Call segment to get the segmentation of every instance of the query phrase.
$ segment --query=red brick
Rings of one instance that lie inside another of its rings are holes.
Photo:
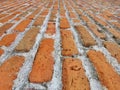
[[[105,48],[107,48],[107,49],[111,54],[111,55],[117,59],[120,64],[120,46],[116,43],[107,41],[105,42],[104,43]]]
[[[52,55],[52,53],[54,50],[54,40],[52,39],[43,39],[41,42],[40,46],[37,53],[33,64],[32,71],[30,73],[29,78],[30,82],[35,83],[41,83],[50,81],[52,79],[53,71],[54,59]]]
[[[49,22],[47,28],[46,33],[51,35],[55,34],[56,30],[55,25],[55,23],[51,22]]]
[[[22,32],[26,29],[29,24],[30,24],[31,20],[27,19],[24,20],[17,25],[14,29],[15,31]]]
[[[0,27],[0,36],[2,36],[7,30],[13,26],[13,23],[6,23],[6,24]]]
[[[76,18],[77,17],[75,13],[73,12],[69,12],[70,19],[71,18]]]
[[[21,56],[12,56],[12,57],[6,60],[0,67],[0,90],[12,90],[13,83],[13,79],[14,81],[17,77],[17,73],[18,73],[20,68],[24,62],[25,58]]]
[[[118,31],[112,28],[107,29],[112,33],[115,38],[116,39],[120,39],[120,31]]]
[[[62,69],[62,75],[63,89],[61,90],[90,90],[90,87],[89,82],[85,74],[85,72],[82,65],[81,61],[78,59],[73,58],[75,59],[72,58],[66,58],[63,60]]]
[[[4,36],[0,41],[0,46],[7,46],[7,47],[11,45],[14,41],[17,35],[18,34],[8,34]]]
[[[89,50],[87,54],[90,60],[93,64],[94,65],[98,75],[99,79],[103,85],[107,87],[108,90],[119,90],[120,86],[120,77],[115,71],[112,66],[108,63],[106,57],[102,54],[104,53],[99,52],[101,51]]]
[[[83,15],[81,17],[86,23],[90,22],[89,18],[87,16]]]
[[[70,28],[70,25],[67,19],[68,18],[61,18],[60,21],[60,27],[61,29],[65,29]]]
[[[22,51],[25,52],[23,51],[27,52],[32,48],[35,42],[37,34],[39,33],[39,28],[34,27],[32,28],[25,34],[23,38],[16,47],[15,50],[18,51]]]
[[[0,57],[4,52],[4,50],[2,49],[0,49]]]
[[[87,47],[92,46],[96,44],[95,40],[93,38],[89,33],[83,26],[79,25],[77,26],[75,26],[75,27],[78,32],[80,37],[81,37],[83,44],[83,45]]]
[[[62,49],[62,55],[66,56],[70,56],[78,54],[78,51],[76,45],[74,41],[73,35],[72,35],[71,31],[65,30],[61,30],[61,35]]]

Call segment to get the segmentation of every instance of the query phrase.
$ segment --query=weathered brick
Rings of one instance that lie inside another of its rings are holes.
[[[103,85],[107,87],[108,90],[119,90],[120,86],[120,77],[115,71],[112,66],[108,63],[106,57],[102,54],[104,53],[99,52],[101,51],[89,50],[87,54],[90,60],[93,64],[94,65],[98,75],[99,79]]]
[[[49,22],[47,28],[46,33],[51,35],[55,34],[56,30],[55,25],[55,23],[51,22]]]
[[[67,19],[68,18],[61,18],[60,21],[60,27],[61,29],[65,29],[70,28],[70,25]]]
[[[73,19],[73,22],[76,23],[80,23],[80,20],[78,19]]]
[[[16,47],[15,50],[18,51],[28,52],[33,46],[35,42],[37,34],[39,33],[39,28],[34,27],[32,28],[25,34],[23,38]]]
[[[26,19],[24,20],[17,25],[14,29],[15,31],[22,32],[25,30],[30,23],[32,21],[30,19]]]
[[[13,34],[15,33],[11,34],[8,34],[3,37],[0,41],[0,46],[7,46],[7,47],[11,45],[14,41],[17,35],[18,34]]]
[[[111,55],[117,59],[120,64],[120,46],[116,43],[107,41],[105,42],[104,43],[105,48],[107,48],[107,49],[111,54]]]
[[[112,28],[107,29],[112,33],[115,39],[120,39],[120,31],[118,31]]]
[[[91,23],[87,23],[87,24],[91,30],[92,30],[94,34],[102,39],[105,39],[106,37],[107,36],[103,33],[98,31],[98,29],[96,25]]]
[[[97,43],[95,41],[88,31],[82,26],[80,25],[79,25],[75,26],[75,27],[78,32],[80,37],[81,37],[83,44],[83,45],[87,47],[95,45]]]
[[[25,58],[21,56],[12,56],[12,57],[6,60],[0,67],[0,90],[12,90],[13,83],[13,79],[14,81],[17,77],[17,73],[18,73],[20,68],[24,62]]]
[[[90,90],[90,87],[89,82],[85,74],[85,72],[82,65],[81,61],[78,59],[73,58],[75,59],[72,58],[66,58],[63,60],[62,69],[62,75],[63,89],[61,90]]]
[[[4,52],[4,50],[2,49],[0,49],[0,57]]]
[[[30,73],[29,78],[30,82],[35,83],[41,83],[50,81],[52,79],[53,71],[54,59],[52,55],[52,53],[54,50],[54,40],[52,39],[43,39],[41,42],[40,46],[37,53],[33,64],[32,71]]]
[[[7,30],[13,26],[13,23],[6,23],[6,24],[0,27],[0,36],[2,36]]]
[[[118,22],[112,22],[113,25],[119,28],[120,28],[120,23]]]
[[[62,55],[66,56],[70,56],[78,54],[78,51],[76,45],[74,41],[73,35],[72,35],[71,31],[65,30],[61,30],[61,35],[62,49]]]
[[[76,18],[77,17],[75,13],[73,12],[69,12],[70,19],[71,18]]]
[[[33,25],[36,26],[41,26],[43,23],[45,19],[45,17],[39,16],[35,21]]]

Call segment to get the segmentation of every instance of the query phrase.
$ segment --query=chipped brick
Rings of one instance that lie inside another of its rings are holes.
[[[81,61],[78,59],[69,58],[65,58],[63,61],[62,68],[62,75],[63,89],[61,90],[90,90],[90,87],[89,82],[85,74],[85,72],[82,65]]]

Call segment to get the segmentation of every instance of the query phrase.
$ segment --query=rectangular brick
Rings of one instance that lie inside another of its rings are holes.
[[[46,29],[46,34],[48,34],[52,35],[56,33],[56,30],[55,23],[51,22],[48,22],[47,31]]]
[[[62,55],[66,56],[70,56],[78,54],[78,52],[77,47],[74,41],[73,35],[72,35],[71,31],[65,30],[61,30],[61,36],[62,50]]]
[[[6,23],[6,24],[0,27],[0,36],[2,36],[7,30],[13,26],[13,23]]]
[[[36,26],[42,26],[43,23],[45,19],[45,17],[39,16],[35,21],[33,25]]]
[[[62,75],[63,89],[61,90],[90,90],[90,87],[89,82],[85,74],[85,72],[82,65],[81,61],[79,59],[71,58],[66,58],[63,60],[62,67]]]
[[[14,29],[15,31],[22,32],[25,30],[30,23],[32,21],[30,19],[26,19],[24,20],[17,25]]]
[[[69,12],[70,19],[71,18],[76,18],[77,17],[75,13],[73,12]]]
[[[87,54],[90,60],[93,64],[94,65],[98,75],[99,79],[104,86],[107,86],[105,87],[109,90],[119,90],[120,86],[120,77],[115,71],[112,66],[108,63],[106,58],[103,54],[102,52],[93,50],[89,50]]]
[[[18,51],[28,52],[33,46],[35,42],[37,34],[39,33],[39,28],[34,27],[32,28],[27,32],[26,32],[24,36],[17,46],[16,46],[15,50]]]
[[[50,81],[52,78],[53,73],[54,59],[52,53],[54,50],[54,40],[49,38],[49,40],[47,37],[45,40],[44,38],[41,42],[38,50],[33,64],[32,69],[30,73],[29,78],[30,82],[35,83],[41,83]]]
[[[67,19],[68,18],[61,18],[60,21],[60,27],[61,29],[65,29],[70,28],[70,25]]]
[[[91,29],[93,33],[97,36],[102,39],[105,39],[106,37],[107,36],[103,33],[98,31],[98,29],[96,25],[92,23],[87,23],[87,24],[90,29],[90,31]]]
[[[17,77],[17,74],[22,66],[24,62],[25,58],[21,56],[13,56],[11,57],[4,62],[0,67],[0,90],[12,90],[12,87],[14,83],[14,81]]]
[[[111,55],[117,59],[120,64],[120,46],[116,43],[108,41],[104,42],[105,49],[106,47],[107,49],[111,54]]]
[[[89,18],[87,16],[83,15],[81,17],[86,23],[90,22]]]
[[[8,34],[3,37],[0,41],[0,46],[7,46],[7,47],[11,45],[14,41],[17,35],[18,34],[12,33],[14,34]]]
[[[92,36],[90,34],[85,28],[84,26],[78,25],[74,27],[76,28],[76,29],[79,34],[79,35],[81,38],[84,46],[88,47],[91,46],[95,45],[96,43]]]
[[[107,29],[112,33],[115,39],[120,39],[120,31],[118,31],[112,28]]]

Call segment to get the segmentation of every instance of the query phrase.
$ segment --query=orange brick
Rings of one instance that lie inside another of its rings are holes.
[[[80,23],[80,20],[78,19],[73,19],[73,22],[76,23]]]
[[[80,17],[82,14],[82,13],[78,8],[76,11]]]
[[[55,25],[55,23],[51,22],[49,22],[47,28],[46,33],[51,35],[55,34],[56,30]]]
[[[117,59],[120,64],[120,46],[117,44],[113,42],[105,41],[107,42],[104,42],[105,49],[106,47],[108,50],[111,54],[111,55]]]
[[[49,10],[45,9],[47,10],[45,10],[40,14],[43,16],[49,15],[48,14]]]
[[[25,34],[23,38],[19,43],[15,49],[17,51],[22,51],[25,52],[23,51],[27,52],[32,48],[35,42],[37,34],[39,33],[39,28],[34,27],[32,28]]]
[[[62,75],[63,89],[61,90],[90,90],[90,86],[87,78],[85,74],[85,72],[82,65],[81,61],[78,59],[73,58],[75,59],[72,58],[66,58],[63,60],[62,69]]]
[[[97,43],[95,41],[89,33],[83,26],[79,25],[77,26],[75,26],[75,27],[78,32],[80,37],[81,37],[83,44],[83,45],[87,47],[95,45]]]
[[[120,77],[115,71],[111,65],[106,61],[106,57],[99,51],[90,50],[87,54],[90,60],[93,64],[94,65],[98,75],[99,79],[103,85],[107,87],[108,90],[119,90],[120,86]]]
[[[20,68],[24,62],[25,58],[21,56],[14,56],[10,58],[5,61],[0,67],[0,90],[12,90],[13,83],[13,79],[14,81],[17,77],[17,73],[18,73]]]
[[[67,19],[68,18],[61,18],[60,21],[60,27],[61,29],[65,29],[70,28],[70,25]]]
[[[7,46],[7,47],[11,45],[12,41],[13,43],[15,39],[17,35],[18,34],[8,34],[4,36],[0,41],[0,46]]]
[[[6,23],[6,24],[0,27],[0,36],[2,36],[7,30],[13,26],[13,23]]]
[[[45,19],[45,17],[39,16],[35,21],[33,25],[36,26],[41,26],[43,23]]]
[[[90,21],[87,16],[83,15],[81,17],[86,23],[90,22]]]
[[[0,49],[0,57],[4,52],[4,50],[2,49]]]
[[[0,14],[0,18],[7,16],[7,14]]]
[[[53,59],[52,53],[54,50],[54,40],[52,39],[43,39],[41,42],[40,46],[36,55],[35,60],[33,64],[32,71],[30,73],[29,78],[30,82],[35,83],[41,83],[50,81],[52,78],[53,72],[54,58]]]
[[[61,40],[62,44],[62,55],[66,56],[70,56],[78,54],[78,51],[75,43],[74,40],[73,36],[71,32],[67,30],[61,30],[61,38],[62,42]]]
[[[120,23],[118,22],[112,22],[112,24],[119,28],[120,28]]]
[[[23,32],[27,27],[31,21],[32,20],[26,19],[24,20],[17,25],[14,30],[16,31]]]
[[[98,31],[98,29],[96,25],[91,23],[86,24],[88,25],[91,30],[92,30],[94,34],[102,39],[105,39],[106,37],[107,36],[103,33]]]

